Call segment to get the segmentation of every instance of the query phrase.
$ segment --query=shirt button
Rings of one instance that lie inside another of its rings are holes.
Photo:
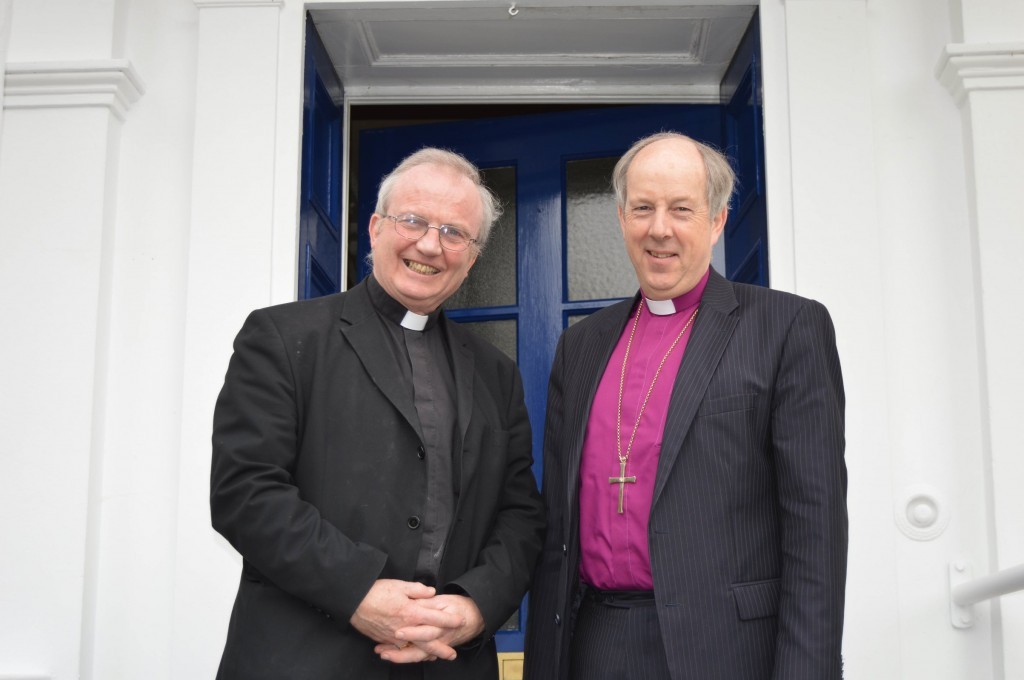
[[[425,449],[421,444],[418,448],[417,453],[417,457],[422,461],[425,457]]]
[[[566,544],[563,544],[562,546],[562,550],[563,556],[566,555],[567,555],[567,548]]]
[[[421,522],[420,518],[416,516],[412,516],[408,518],[407,523],[408,528],[412,529],[416,529],[420,526]]]
[[[554,619],[555,624],[556,626],[560,626],[561,620],[561,618],[559,614],[555,614]]]

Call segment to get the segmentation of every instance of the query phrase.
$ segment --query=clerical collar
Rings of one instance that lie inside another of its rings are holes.
[[[389,295],[376,279],[372,273],[367,279],[367,285],[370,298],[378,312],[387,320],[410,330],[421,331],[434,327],[440,314],[440,310],[436,310],[428,315],[421,315],[408,310],[404,306]]]
[[[668,300],[653,300],[644,296],[645,303],[649,312],[654,315],[661,316],[671,315],[686,310],[690,310],[700,302],[710,274],[710,268],[691,290],[675,298]]]
[[[421,315],[408,310],[407,310],[403,318],[400,323],[401,326],[409,330],[422,331],[425,329],[430,317],[426,315]]]
[[[650,312],[655,315],[660,316],[665,316],[673,314],[678,311],[676,307],[675,300],[654,300],[645,297],[645,301]]]

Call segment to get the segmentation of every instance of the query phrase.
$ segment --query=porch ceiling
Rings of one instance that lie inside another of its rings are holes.
[[[729,2],[699,5],[672,3],[632,5],[597,3],[585,6],[566,6],[563,2],[455,2],[359,3],[312,8],[311,15],[348,97],[364,102],[421,101],[479,102],[632,101],[718,102],[720,82],[756,6]]]

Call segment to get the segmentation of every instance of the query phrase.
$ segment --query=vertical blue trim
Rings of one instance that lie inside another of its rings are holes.
[[[738,182],[725,231],[726,275],[728,279],[764,286],[769,285],[766,196],[764,182],[764,166],[763,112],[761,87],[759,15],[756,11],[744,35],[722,82],[722,90],[732,93],[730,101],[723,107],[724,152],[733,160]]]
[[[307,13],[306,22],[306,46],[304,58],[304,97],[301,178],[301,201],[298,255],[299,299],[305,299],[340,291],[341,253],[342,236],[340,226],[342,148],[341,111],[331,98],[324,79],[334,77],[323,45],[312,21]]]

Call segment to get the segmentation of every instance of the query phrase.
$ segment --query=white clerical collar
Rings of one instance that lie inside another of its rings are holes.
[[[677,311],[673,300],[654,300],[644,297],[645,301],[650,312],[655,315],[664,316],[675,314]]]
[[[421,315],[407,310],[400,324],[404,328],[416,331],[423,331],[425,328],[430,317],[427,315]]]

